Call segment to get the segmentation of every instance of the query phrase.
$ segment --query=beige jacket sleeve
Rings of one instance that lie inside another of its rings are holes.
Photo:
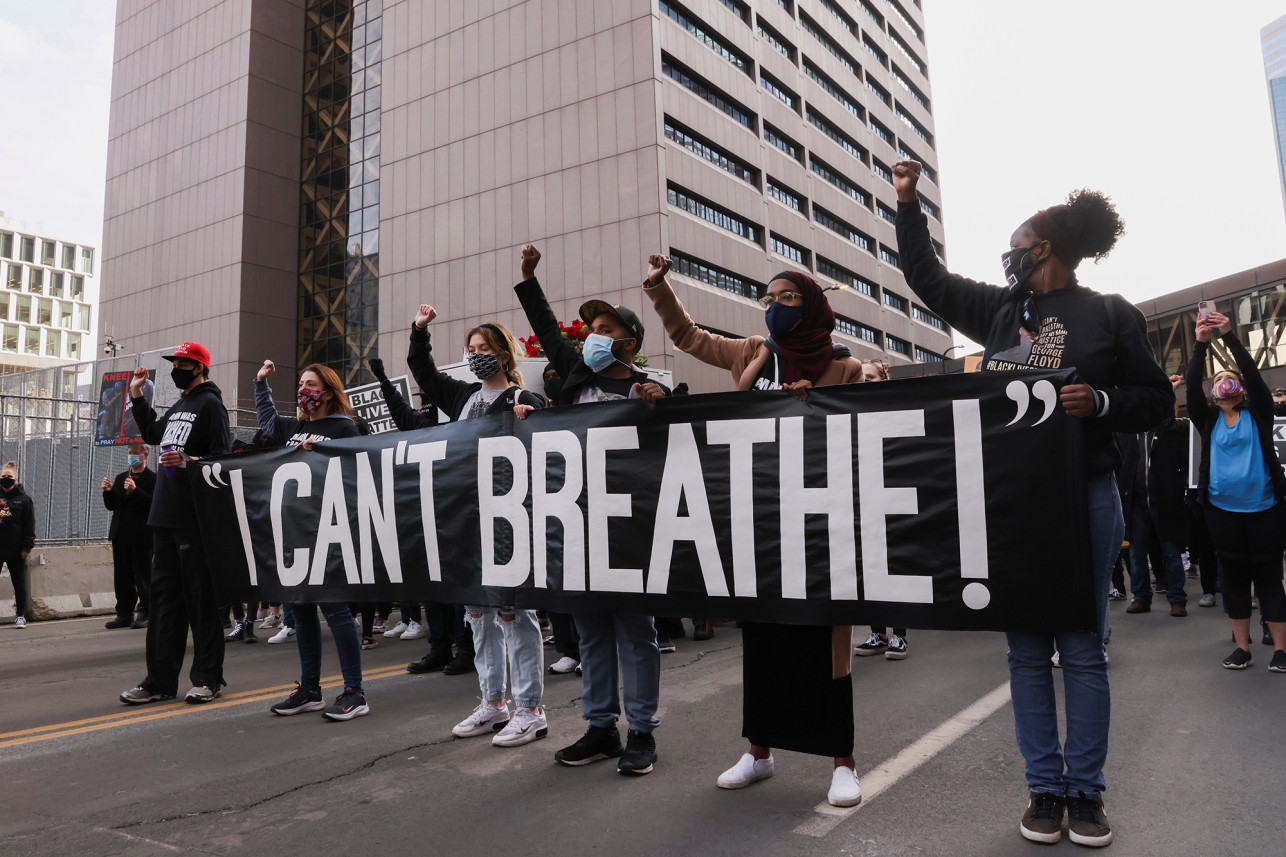
[[[763,341],[763,337],[753,336],[743,339],[732,339],[711,333],[698,327],[686,311],[668,282],[664,279],[654,286],[644,283],[643,290],[651,300],[655,310],[661,319],[669,338],[678,349],[708,364],[729,370],[732,374],[734,382],[740,378]]]

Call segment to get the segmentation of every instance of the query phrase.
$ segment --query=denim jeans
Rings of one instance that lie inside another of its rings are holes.
[[[465,606],[465,617],[473,631],[474,661],[478,673],[480,689],[484,700],[493,701],[505,698],[507,662],[509,671],[509,685],[515,706],[527,708],[538,708],[543,696],[543,643],[536,611],[497,607]]]
[[[1060,795],[1078,793],[1095,800],[1105,788],[1103,768],[1107,754],[1110,717],[1110,689],[1103,647],[1112,564],[1123,538],[1124,524],[1114,475],[1087,479],[1094,588],[1100,627],[1093,632],[1008,632],[1010,683],[1018,746],[1024,757],[1029,791]],[[1064,681],[1067,731],[1065,744],[1060,745],[1057,708],[1050,657],[1058,650]]]
[[[301,688],[305,690],[320,690],[321,655],[321,635],[318,606],[325,616],[335,641],[341,672],[345,686],[360,691],[362,682],[361,653],[359,637],[348,605],[341,603],[323,603],[319,605],[294,605],[293,610],[301,668]]]
[[[1186,577],[1182,563],[1182,546],[1173,542],[1161,540],[1154,525],[1154,514],[1147,509],[1137,510],[1131,521],[1130,565],[1131,591],[1134,599],[1150,606],[1153,596],[1149,559],[1153,540],[1160,540],[1164,568],[1163,573],[1167,588],[1167,601],[1171,604],[1187,605],[1187,598],[1185,589]]]
[[[599,613],[574,613],[573,617],[580,636],[581,663],[583,678],[582,705],[584,718],[594,726],[613,726],[621,713],[618,689],[623,682],[625,713],[631,729],[650,734],[661,722],[654,716],[659,705],[660,658],[652,616]]]

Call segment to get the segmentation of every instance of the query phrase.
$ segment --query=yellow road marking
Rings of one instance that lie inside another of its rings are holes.
[[[0,749],[51,739],[89,733],[119,726],[161,719],[197,711],[236,706],[271,699],[295,687],[289,684],[227,694],[209,703],[194,705],[179,700],[161,705],[149,704],[114,714],[31,728],[0,734]],[[405,666],[391,666],[364,672],[362,683],[405,673]],[[343,686],[342,675],[323,678],[321,685],[323,690]]]

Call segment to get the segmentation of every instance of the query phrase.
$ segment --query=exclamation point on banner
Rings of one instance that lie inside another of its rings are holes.
[[[963,587],[962,598],[966,606],[974,610],[983,610],[990,602],[990,591],[986,584],[989,574],[987,547],[987,530],[980,408],[978,399],[953,401],[953,406],[958,519],[960,543],[960,566],[962,578],[974,580]]]

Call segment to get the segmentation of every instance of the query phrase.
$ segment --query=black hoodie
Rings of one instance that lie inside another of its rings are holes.
[[[21,484],[16,484],[9,493],[0,488],[0,501],[5,502],[7,515],[0,520],[0,558],[32,550],[35,542],[34,527],[35,510],[31,497],[26,494]]]
[[[432,357],[430,339],[427,329],[421,329],[412,324],[407,362],[413,376],[420,389],[437,408],[452,420],[459,420],[475,393],[483,387],[482,383],[461,381],[439,371]],[[545,399],[524,389],[512,387],[494,399],[485,412],[489,415],[513,410],[515,404],[529,405],[535,408],[544,408]]]
[[[164,447],[173,446],[188,456],[205,457],[228,453],[232,447],[228,415],[218,387],[212,382],[206,381],[185,394],[160,418],[142,397],[132,399],[132,411],[144,441],[164,451]],[[159,466],[154,500],[148,521],[149,526],[177,529],[199,529],[199,524],[188,480],[201,469],[198,463],[188,462],[186,467],[173,469],[174,476],[167,475],[167,468]]]
[[[1088,474],[1102,475],[1119,467],[1120,457],[1111,433],[1151,430],[1173,413],[1174,390],[1146,340],[1146,322],[1137,308],[1118,296],[1102,295],[1078,284],[1073,276],[1064,288],[1033,297],[1041,322],[1041,336],[1035,344],[1020,333],[1020,302],[1005,288],[974,281],[947,272],[932,247],[925,215],[917,203],[899,203],[896,228],[902,268],[907,283],[932,311],[966,336],[984,344],[983,370],[1054,369],[1076,367],[1080,381],[1102,394],[1098,414],[1084,419],[1084,442]]]

